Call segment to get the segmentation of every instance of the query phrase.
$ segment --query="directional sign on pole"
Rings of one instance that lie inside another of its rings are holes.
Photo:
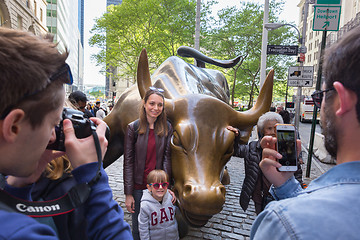
[[[267,54],[272,54],[279,55],[277,54],[287,55],[291,56],[292,55],[296,56],[298,53],[298,46],[294,45],[267,45]]]
[[[314,69],[313,71],[313,66],[291,66],[290,68],[289,66],[288,79],[288,86],[295,87],[312,87],[313,85],[313,75]]]
[[[337,5],[341,5],[341,0],[316,0],[315,3],[315,5],[321,4],[324,5],[334,5],[332,6]]]
[[[341,6],[315,6],[314,15],[313,26],[313,30],[316,31],[338,31],[339,27],[340,18]]]

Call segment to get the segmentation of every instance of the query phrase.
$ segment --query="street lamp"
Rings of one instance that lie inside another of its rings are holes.
[[[304,35],[305,37],[306,29],[306,21],[304,21],[303,32],[303,37],[301,37],[300,32],[297,27],[291,24],[285,23],[268,23],[264,24],[264,27],[269,30],[274,30],[283,26],[290,26],[296,29],[296,30],[298,34],[298,40],[301,45],[300,52],[304,52],[305,46],[304,41],[305,43]],[[295,125],[298,130],[299,126],[299,120],[300,104],[300,100],[302,93],[301,94],[302,90],[301,87],[298,87],[297,92],[297,100],[295,108]],[[307,19],[307,10],[308,4],[306,4],[306,6],[305,13],[306,11],[305,19]],[[303,62],[300,62],[300,66],[303,66]],[[287,97],[287,88],[286,90],[286,99]]]
[[[267,23],[263,26],[268,30],[274,30],[279,28],[283,26],[290,26],[296,29],[296,30],[298,34],[298,40],[301,45],[302,43],[302,39],[299,31],[297,27],[294,25],[286,23]]]

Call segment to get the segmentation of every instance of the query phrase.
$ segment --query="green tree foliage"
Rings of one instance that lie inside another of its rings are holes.
[[[227,77],[231,89],[232,101],[236,98],[243,99],[245,98],[248,102],[248,107],[252,106],[254,98],[258,95],[259,91],[261,48],[262,36],[263,12],[263,6],[252,2],[242,2],[240,8],[233,7],[222,9],[218,14],[217,18],[212,22],[206,22],[214,27],[211,28],[207,26],[203,27],[204,37],[200,45],[209,50],[209,54],[220,59],[230,59],[238,56],[242,56],[242,60],[239,65],[232,69],[224,71]],[[275,69],[274,95],[281,95],[285,96],[286,82],[282,81],[286,78],[287,68],[295,62],[295,57],[291,57],[278,55],[267,57],[267,67]],[[282,27],[274,31],[269,31],[268,40],[268,45],[282,45],[297,44],[297,35],[286,27]],[[270,4],[269,22],[281,22],[278,17],[283,8],[284,2],[272,0]]]
[[[150,69],[154,70],[167,58],[176,54],[178,46],[194,46],[196,0],[124,0],[120,5],[108,7],[108,12],[98,19],[92,30],[92,35],[89,45],[101,48],[100,52],[93,56],[99,65],[104,67],[108,66],[119,67],[118,77],[135,80],[138,56],[142,48],[146,48],[149,54]],[[211,15],[211,8],[216,1],[210,0],[203,3],[201,11],[201,38],[200,43],[201,51],[211,57],[219,59],[231,59],[237,56],[242,56],[240,63],[232,69],[218,69],[224,73],[228,80],[231,91],[232,99],[237,98],[247,100],[249,108],[259,92],[260,65],[263,17],[263,6],[250,1],[241,3],[241,8],[234,7],[222,9],[217,16]],[[268,69],[275,68],[274,96],[285,96],[287,73],[288,66],[294,65],[296,58],[282,55],[268,55],[267,62]],[[297,45],[297,35],[292,27],[282,27],[268,33],[268,45]],[[279,16],[284,4],[284,0],[271,0],[270,5],[269,22],[279,22]],[[193,59],[184,59],[189,62]],[[211,68],[218,68],[212,65]]]
[[[91,32],[94,35],[89,39],[90,46],[100,47],[101,51],[93,57],[102,66],[107,66],[120,67],[121,70],[120,77],[126,76],[135,79],[136,74],[137,60],[142,49],[146,48],[149,53],[150,68],[156,68],[168,57],[176,54],[177,48],[182,45],[193,45],[193,37],[195,22],[195,16],[196,2],[192,0],[124,0],[121,4],[116,6],[112,5],[108,8],[108,12],[98,19]]]

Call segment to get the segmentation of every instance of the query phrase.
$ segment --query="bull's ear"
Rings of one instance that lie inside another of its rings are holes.
[[[245,127],[252,126],[256,124],[260,116],[265,113],[269,111],[271,104],[272,100],[273,80],[274,74],[274,70],[271,70],[268,74],[258,97],[255,105],[250,110],[243,112],[238,112],[234,110],[234,114],[231,114],[231,118],[229,121],[230,125],[242,129]]]
[[[151,85],[151,80],[150,76],[148,60],[147,53],[145,48],[143,48],[140,55],[138,64],[137,73],[137,82],[139,93],[142,99],[143,99],[147,90]]]
[[[172,122],[172,120],[174,116],[175,106],[174,100],[165,98],[165,110],[168,120],[169,118]]]

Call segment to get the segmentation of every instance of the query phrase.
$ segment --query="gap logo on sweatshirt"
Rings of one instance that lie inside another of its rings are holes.
[[[167,210],[169,211],[166,211],[166,208],[161,208],[160,211],[160,215],[159,217],[157,212],[152,212],[151,215],[151,225],[154,226],[158,224],[161,224],[165,222],[172,221],[174,220],[174,210],[172,207],[168,207]]]

